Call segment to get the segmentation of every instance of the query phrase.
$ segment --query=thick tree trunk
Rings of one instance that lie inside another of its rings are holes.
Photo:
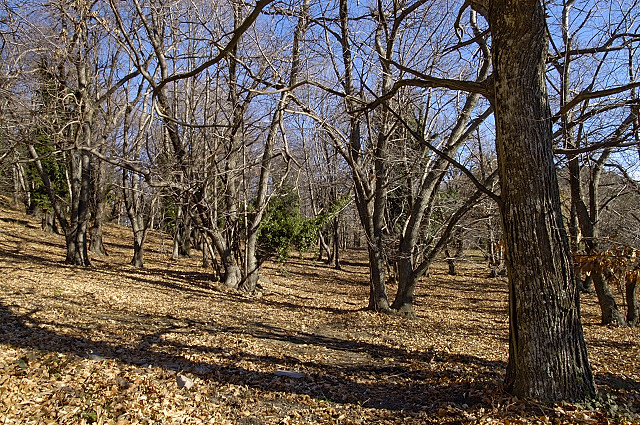
[[[224,285],[229,288],[238,289],[242,281],[242,273],[240,268],[237,264],[235,260],[228,257],[223,257],[222,262],[225,268],[224,277]]]
[[[238,289],[242,281],[242,272],[236,260],[232,247],[225,239],[221,231],[215,228],[209,232],[209,233],[219,255],[221,264],[224,269],[223,283],[227,288]]]
[[[494,108],[497,134],[496,139],[502,198],[501,213],[505,237],[509,283],[510,348],[506,379],[506,388],[517,395],[545,400],[578,400],[593,396],[595,389],[580,320],[579,293],[575,282],[568,240],[562,219],[559,193],[552,149],[551,117],[545,86],[545,63],[548,41],[543,7],[539,0],[490,0],[488,17],[492,34],[492,54],[494,62]]]

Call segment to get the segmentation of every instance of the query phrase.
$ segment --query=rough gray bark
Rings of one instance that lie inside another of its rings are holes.
[[[491,30],[494,73],[492,100],[495,112],[497,148],[502,200],[501,210],[506,248],[509,283],[509,316],[510,320],[509,355],[506,379],[506,388],[516,395],[546,400],[581,400],[595,395],[595,386],[587,355],[580,317],[579,292],[575,281],[568,240],[562,219],[559,193],[552,149],[551,117],[545,85],[545,62],[548,43],[543,5],[537,0],[510,1],[505,0],[488,1],[489,8],[487,15]]]

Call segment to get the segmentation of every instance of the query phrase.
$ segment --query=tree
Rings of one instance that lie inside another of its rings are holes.
[[[634,2],[618,7],[612,3],[605,12],[594,9],[578,11],[573,18],[574,1],[563,2],[559,24],[562,36],[551,40],[554,51],[549,57],[549,62],[553,65],[549,77],[558,93],[554,102],[559,111],[555,117],[559,118],[554,136],[558,141],[560,148],[555,150],[565,156],[567,176],[570,190],[569,229],[572,250],[577,253],[582,248],[587,256],[593,256],[603,249],[601,229],[604,221],[601,216],[601,210],[614,199],[608,195],[605,199],[600,195],[601,175],[622,153],[622,149],[631,147],[634,113],[633,66],[626,51],[639,41],[638,34],[629,33],[634,16],[631,11],[638,6]],[[612,290],[607,280],[597,269],[592,269],[587,281],[593,281],[601,309],[602,324],[617,323],[624,326],[625,320],[618,307]],[[604,89],[603,83],[612,69],[625,65],[629,67],[629,84],[632,96],[629,100],[624,92],[598,95],[596,99],[592,98],[597,89]],[[586,19],[588,14],[591,20],[599,23],[596,31],[571,23],[579,19]]]
[[[466,1],[459,14],[456,27],[464,10],[469,6],[485,18],[491,35],[492,74],[480,83],[422,75],[419,80],[396,83],[396,88],[408,84],[455,89],[478,93],[489,99],[493,107],[496,130],[496,146],[501,193],[494,197],[500,206],[506,251],[509,287],[509,357],[506,380],[507,389],[518,395],[547,400],[584,399],[594,395],[595,389],[580,320],[579,293],[575,280],[569,244],[563,221],[553,154],[551,116],[545,82],[548,39],[544,8],[539,0],[516,1],[504,0]]]
[[[493,104],[496,124],[496,146],[501,188],[501,211],[506,247],[509,288],[510,347],[506,381],[508,389],[519,395],[548,400],[581,399],[595,395],[595,390],[580,321],[579,292],[575,283],[569,245],[562,218],[557,180],[552,148],[551,116],[545,84],[545,65],[548,42],[544,8],[538,0],[520,1],[494,0],[474,5],[487,17],[492,37],[493,78],[488,87],[488,94]]]
[[[438,110],[427,103],[425,108],[434,109],[425,111],[424,116],[417,119],[417,128],[413,129],[408,123],[404,123],[411,136],[408,140],[415,141],[421,149],[433,153],[427,162],[412,160],[410,165],[405,165],[408,184],[407,191],[411,194],[407,201],[407,210],[400,222],[403,224],[398,232],[398,252],[396,261],[398,272],[398,289],[392,308],[396,311],[410,317],[414,317],[413,306],[414,292],[420,278],[427,273],[433,260],[445,247],[452,236],[458,222],[479,200],[486,191],[479,187],[473,191],[458,205],[439,220],[440,226],[425,231],[425,222],[434,222],[434,207],[437,200],[442,198],[443,181],[453,165],[456,154],[464,144],[478,129],[491,112],[490,107],[474,118],[474,111],[479,104],[481,96],[477,93],[470,93],[459,108],[451,115],[456,114],[454,123],[450,125],[451,130],[435,123],[444,120]],[[490,53],[485,41],[482,37],[476,37],[476,41],[482,57],[476,79],[479,83],[486,79],[490,70]],[[477,26],[475,13],[471,14],[471,24],[477,36],[481,33]],[[491,176],[483,175],[481,185],[489,184],[495,177],[495,173]],[[424,122],[431,113],[433,122],[428,124]],[[424,134],[428,127],[431,134]]]
[[[385,258],[383,243],[384,216],[386,199],[387,161],[387,153],[388,135],[385,130],[389,124],[386,120],[386,110],[380,120],[381,130],[372,145],[373,153],[373,166],[369,164],[363,154],[361,116],[357,109],[358,104],[354,101],[356,94],[354,80],[354,60],[350,36],[348,1],[340,0],[339,9],[340,32],[335,34],[340,43],[342,58],[343,74],[341,79],[345,95],[345,107],[349,117],[348,146],[341,146],[341,141],[336,139],[336,145],[341,147],[340,152],[351,168],[354,184],[355,200],[361,224],[366,233],[370,272],[370,291],[368,308],[375,311],[390,311],[386,287]],[[381,89],[386,92],[389,88],[389,76],[387,73]],[[380,59],[383,63],[383,68],[388,68],[389,64]],[[383,48],[378,44],[378,51]]]
[[[127,6],[111,0],[110,6],[119,30],[115,35],[126,50],[133,64],[153,92],[153,104],[164,130],[164,140],[160,145],[163,173],[155,175],[155,185],[163,186],[172,199],[168,202],[175,207],[173,257],[188,254],[193,226],[206,236],[205,247],[211,239],[218,252],[224,271],[223,279],[226,286],[237,288],[246,282],[245,289],[251,291],[257,279],[257,264],[251,262],[250,252],[255,252],[255,240],[264,208],[259,208],[246,235],[240,233],[241,217],[246,226],[248,216],[247,201],[241,198],[244,184],[250,185],[243,176],[251,161],[245,156],[247,140],[246,113],[256,95],[256,88],[263,83],[266,65],[258,63],[259,70],[252,68],[253,63],[244,63],[241,39],[271,0],[260,0],[252,7],[238,1],[232,1],[229,8],[204,2],[184,2],[183,7],[174,13],[167,7],[157,7],[150,3],[136,0]],[[262,182],[258,197],[262,206],[266,206],[269,182],[269,164],[273,151],[265,148],[263,156]],[[210,25],[211,15],[226,13],[231,19],[216,27]],[[279,125],[276,119],[273,135],[269,139],[273,148]],[[142,27],[137,34],[129,34],[128,27]],[[240,251],[243,244],[247,248],[244,257]],[[173,55],[172,49],[180,50],[181,54]],[[250,268],[253,278],[247,282]],[[245,260],[244,271],[239,262]],[[225,129],[219,133],[210,129]],[[218,87],[227,87],[226,93]],[[202,112],[217,109],[214,113]],[[161,0],[157,5],[167,5]],[[224,27],[231,22],[231,29]]]
[[[59,224],[65,235],[66,249],[66,263],[89,266],[88,247],[88,227],[92,194],[92,152],[99,134],[97,120],[101,106],[127,81],[134,77],[136,73],[118,75],[108,72],[112,78],[101,80],[102,71],[115,68],[114,57],[109,55],[101,56],[105,38],[96,22],[98,4],[83,1],[73,2],[56,1],[43,4],[35,2],[26,6],[33,6],[34,15],[26,26],[31,32],[29,42],[31,46],[22,57],[22,65],[31,69],[37,78],[26,83],[33,88],[36,109],[29,134],[25,133],[23,142],[30,160],[33,164],[47,195],[49,202]],[[63,166],[66,183],[65,206],[58,190],[58,176],[50,173]],[[58,162],[55,167],[50,166],[52,158]],[[99,196],[106,196],[105,191],[99,191]]]
[[[254,292],[258,278],[259,260],[257,256],[257,246],[259,230],[268,205],[270,181],[272,179],[271,170],[274,154],[275,142],[282,125],[284,113],[291,101],[292,91],[298,82],[301,64],[300,52],[302,40],[305,35],[308,26],[309,0],[304,0],[300,7],[298,21],[293,34],[293,40],[291,54],[291,63],[287,85],[288,89],[282,92],[273,113],[263,149],[263,154],[260,162],[261,166],[255,204],[255,211],[252,216],[248,231],[246,243],[246,275],[242,283],[241,288],[248,292]]]

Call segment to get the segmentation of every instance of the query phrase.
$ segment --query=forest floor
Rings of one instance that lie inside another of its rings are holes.
[[[341,271],[313,261],[309,253],[283,264],[267,263],[262,296],[251,296],[219,286],[198,257],[171,260],[169,239],[158,232],[150,235],[144,270],[128,265],[132,253],[130,229],[109,224],[105,236],[108,257],[94,257],[91,269],[64,264],[64,237],[41,232],[38,221],[10,209],[0,204],[0,424],[409,424],[640,423],[640,330],[599,326],[595,295],[582,296],[583,321],[592,365],[599,391],[598,399],[582,404],[546,404],[512,397],[502,390],[507,354],[506,280],[486,278],[487,271],[477,264],[460,263],[458,276],[447,276],[445,265],[438,265],[419,287],[416,303],[417,320],[363,311],[368,296],[367,271],[362,251],[346,253]]]

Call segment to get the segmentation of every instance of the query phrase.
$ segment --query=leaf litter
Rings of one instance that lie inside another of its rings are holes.
[[[364,252],[345,252],[342,271],[332,269],[309,254],[291,259],[287,264],[267,263],[261,296],[252,296],[220,286],[198,257],[171,260],[168,236],[152,231],[145,256],[147,266],[141,270],[128,265],[133,250],[127,245],[130,229],[109,224],[104,231],[108,257],[92,257],[94,268],[64,265],[64,238],[42,233],[36,221],[8,208],[0,208],[0,424],[443,424],[625,424],[640,423],[640,376],[638,367],[640,328],[600,327],[596,296],[582,295],[582,310],[588,349],[599,390],[597,399],[585,404],[548,404],[514,398],[502,390],[507,354],[506,280],[486,278],[487,272],[475,264],[460,264],[458,276],[446,275],[446,265],[438,264],[418,288],[415,307],[418,319],[412,320],[364,311],[368,295],[368,278]]]

